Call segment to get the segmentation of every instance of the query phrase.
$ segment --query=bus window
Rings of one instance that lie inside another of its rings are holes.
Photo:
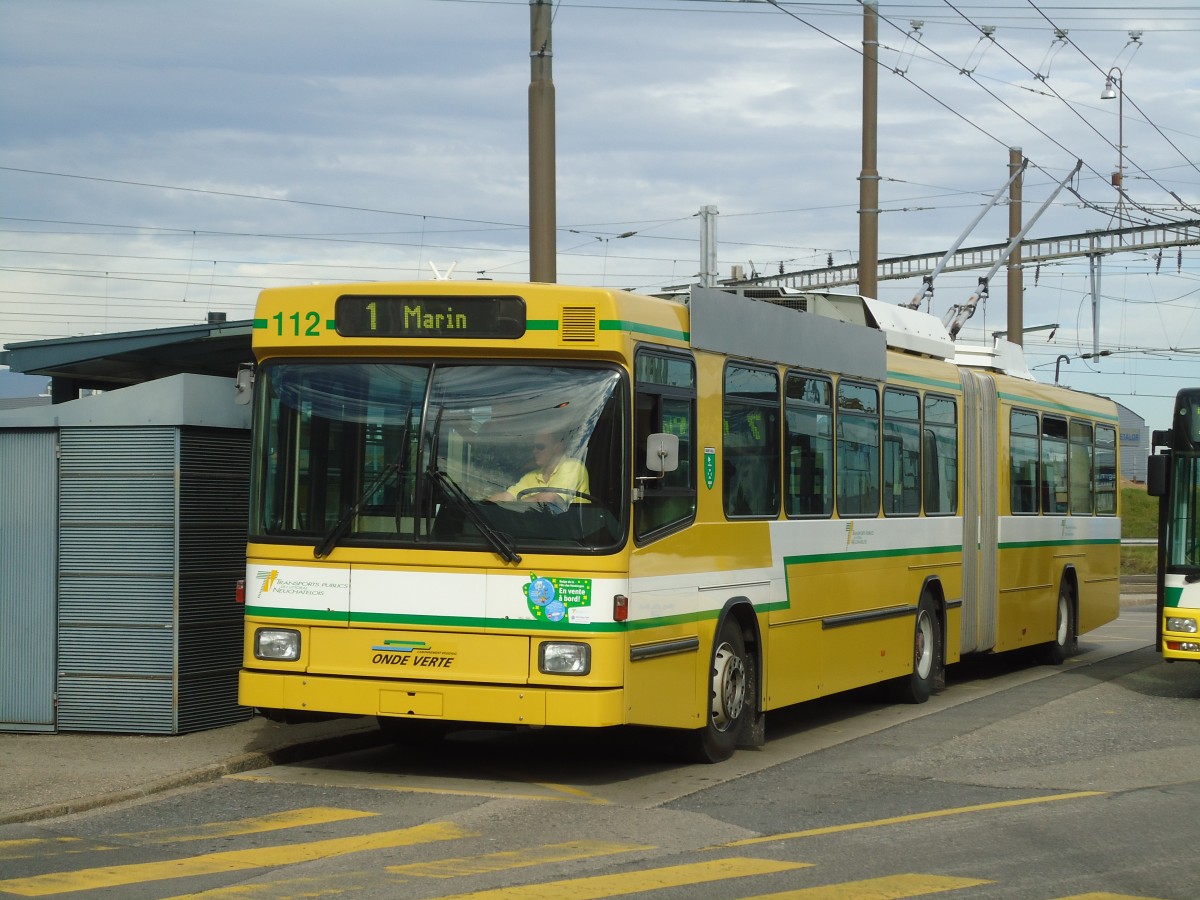
[[[796,373],[788,373],[785,386],[786,464],[785,506],[788,517],[830,517],[833,509],[833,485],[832,386],[831,379]]]
[[[954,515],[957,511],[958,490],[957,443],[957,405],[953,397],[928,394],[924,399],[924,448],[923,463],[924,507],[926,515]]]
[[[1044,514],[1068,514],[1069,485],[1067,463],[1067,423],[1065,419],[1045,415],[1042,420],[1041,439],[1041,506]]]
[[[878,515],[880,498],[879,444],[880,435],[878,393],[874,386],[846,381],[839,381],[837,389],[838,406],[837,425],[837,480],[836,489],[838,514],[845,517]]]
[[[1095,458],[1095,471],[1096,515],[1116,515],[1117,507],[1117,440],[1116,429],[1111,426],[1096,425]]]
[[[591,551],[614,547],[623,537],[629,478],[624,433],[627,417],[619,370],[605,367],[338,361],[273,363],[262,368],[260,414],[251,499],[251,532],[256,536],[316,541],[320,558],[341,542],[366,546],[409,546],[424,544],[467,550],[495,550],[497,532],[516,543],[519,550]],[[551,472],[540,495],[496,503],[496,496],[519,486],[532,465],[533,445],[538,434],[555,437],[560,468],[589,474],[568,487]]]
[[[1010,492],[1011,512],[1015,515],[1038,513],[1039,424],[1036,413],[1018,410],[1013,410],[1010,417]]]
[[[691,521],[696,507],[695,458],[695,369],[691,358],[643,349],[637,355],[635,364],[636,386],[634,433],[634,453],[637,475],[645,477],[655,475],[644,467],[644,450],[649,434],[664,432],[674,434],[679,438],[679,467],[662,478],[639,482],[646,490],[634,507],[635,536],[640,541],[664,534]]]
[[[1169,570],[1181,570],[1193,575],[1200,566],[1200,455],[1187,451],[1175,454],[1172,461],[1171,474],[1172,485],[1168,510],[1167,536],[1159,538],[1166,541],[1166,563]]]
[[[1070,479],[1070,512],[1075,515],[1093,515],[1093,429],[1089,423],[1073,420],[1070,423],[1069,467]]]
[[[723,415],[723,487],[724,507],[727,517],[774,516],[778,514],[780,495],[779,486],[780,452],[779,429],[779,376],[774,370],[731,364],[726,367]]]
[[[919,515],[921,502],[919,487],[920,473],[920,408],[918,395],[911,391],[889,388],[884,391],[883,450],[883,508],[886,516]]]

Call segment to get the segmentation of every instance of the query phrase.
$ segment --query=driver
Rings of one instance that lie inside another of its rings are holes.
[[[566,455],[565,435],[557,432],[546,432],[537,434],[532,444],[534,467],[505,491],[493,495],[489,498],[496,501],[510,501],[515,500],[557,503],[581,503],[587,500],[579,494],[587,494],[589,490],[589,477],[585,465],[579,460]]]

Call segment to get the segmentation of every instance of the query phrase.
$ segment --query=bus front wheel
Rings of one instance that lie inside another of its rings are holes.
[[[714,763],[728,759],[736,749],[740,732],[747,719],[755,714],[756,702],[756,686],[753,661],[748,657],[743,636],[737,622],[731,616],[722,623],[715,642],[711,660],[706,725],[689,735],[689,756],[697,762]]]

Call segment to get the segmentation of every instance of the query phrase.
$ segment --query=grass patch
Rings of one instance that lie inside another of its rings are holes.
[[[1126,547],[1122,546],[1120,560],[1120,575],[1124,576],[1133,575],[1152,575],[1156,574],[1157,550],[1156,546],[1146,546]]]
[[[1158,530],[1158,498],[1149,496],[1143,486],[1126,486],[1121,488],[1122,514],[1122,538],[1156,538]]]
[[[1158,498],[1148,496],[1144,485],[1125,485],[1121,487],[1122,519],[1122,538],[1156,538],[1158,533]],[[1157,547],[1153,545],[1141,546],[1121,546],[1120,571],[1121,576],[1138,575],[1155,575],[1157,562]]]

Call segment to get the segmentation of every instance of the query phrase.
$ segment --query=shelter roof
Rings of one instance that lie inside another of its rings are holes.
[[[16,372],[52,377],[52,393],[56,402],[74,397],[80,389],[109,390],[183,373],[236,378],[239,365],[253,361],[251,342],[252,320],[239,320],[118,333],[89,335],[7,344],[0,354],[0,365],[6,365]]]

